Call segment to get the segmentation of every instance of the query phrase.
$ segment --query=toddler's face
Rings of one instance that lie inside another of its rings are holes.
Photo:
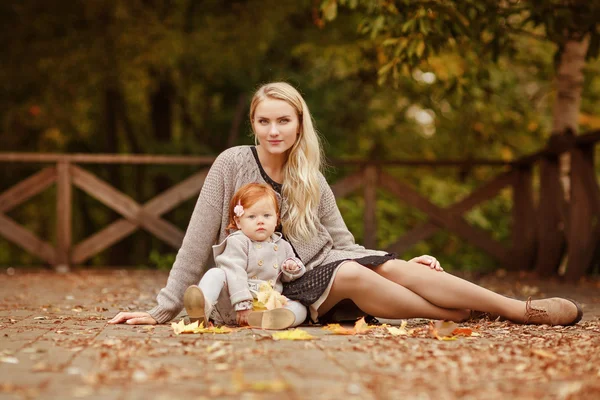
[[[274,203],[272,199],[268,197],[264,197],[250,207],[244,208],[244,214],[240,217],[234,217],[237,226],[242,232],[252,240],[257,241],[263,241],[269,238],[274,232],[277,225],[277,216]]]

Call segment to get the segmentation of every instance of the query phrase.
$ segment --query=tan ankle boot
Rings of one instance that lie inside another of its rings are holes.
[[[524,324],[536,324],[559,325],[566,326],[573,325],[580,321],[583,315],[582,309],[575,301],[558,297],[538,300],[531,300],[530,296],[526,303],[526,309],[524,317]]]

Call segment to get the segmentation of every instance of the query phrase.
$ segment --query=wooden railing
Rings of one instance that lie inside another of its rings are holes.
[[[334,165],[356,165],[359,170],[331,185],[337,198],[344,197],[362,187],[365,202],[364,219],[364,245],[369,248],[377,248],[376,192],[379,187],[407,204],[420,210],[429,217],[429,221],[413,229],[389,246],[388,250],[400,253],[444,228],[492,256],[508,269],[534,269],[545,275],[556,274],[556,257],[550,263],[547,250],[556,242],[557,233],[567,239],[569,264],[566,278],[577,279],[592,268],[598,261],[600,245],[600,193],[594,168],[594,145],[600,138],[600,131],[578,136],[554,136],[545,149],[512,162],[487,160],[403,161],[374,161],[356,160],[334,161]],[[213,157],[185,157],[138,155],[41,154],[33,153],[0,153],[0,162],[23,163],[48,163],[52,164],[0,194],[0,235],[52,265],[79,265],[142,227],[175,249],[180,247],[184,233],[161,216],[199,193]],[[463,199],[447,208],[438,207],[412,188],[384,170],[390,166],[464,168],[480,166],[500,167],[503,171]],[[77,164],[149,164],[196,165],[206,167],[142,205]],[[6,213],[23,202],[53,185],[57,185],[57,202],[56,247],[10,219]],[[513,198],[511,247],[508,248],[492,238],[488,232],[467,223],[462,216],[477,205],[494,197],[505,187],[512,187]],[[123,218],[76,244],[72,243],[72,185],[79,188],[120,214]],[[562,194],[558,180],[547,188],[542,175],[541,193],[553,198],[541,198],[537,207],[534,203],[533,166],[539,162],[541,175],[558,171],[558,155],[567,152],[571,154],[571,173],[570,206],[561,203]]]

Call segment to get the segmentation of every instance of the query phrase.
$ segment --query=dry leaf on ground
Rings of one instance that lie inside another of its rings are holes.
[[[316,338],[305,331],[298,329],[294,329],[291,330],[284,331],[272,333],[272,337],[277,340],[311,340]]]

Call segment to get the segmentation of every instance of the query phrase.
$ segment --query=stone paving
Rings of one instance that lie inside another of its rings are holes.
[[[148,326],[107,325],[106,321],[120,310],[146,310],[153,305],[156,292],[166,283],[167,273],[139,270],[88,270],[62,274],[45,271],[11,270],[0,275],[0,399],[213,399],[391,399],[518,398],[559,399],[600,398],[600,358],[593,353],[600,353],[600,285],[596,280],[569,286],[547,282],[543,284],[508,276],[502,279],[480,280],[483,285],[512,296],[566,294],[584,304],[586,313],[583,322],[575,327],[523,327],[504,322],[485,321],[460,325],[479,331],[481,336],[442,342],[424,334],[417,337],[391,336],[381,329],[365,335],[348,336],[332,335],[318,326],[301,327],[316,338],[309,341],[273,340],[270,332],[246,328],[224,335],[206,334],[175,335],[170,325]],[[418,332],[427,330],[428,320],[410,320],[408,326]]]

